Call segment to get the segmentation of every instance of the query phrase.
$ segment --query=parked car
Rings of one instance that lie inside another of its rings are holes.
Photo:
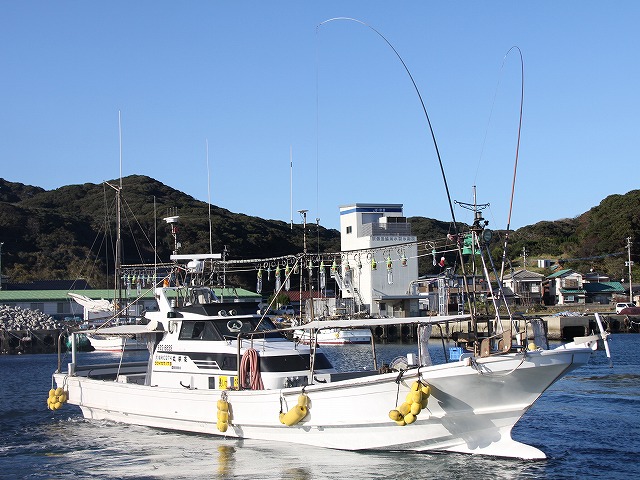
[[[283,315],[291,315],[291,316],[295,315],[295,311],[292,305],[286,305],[281,308],[276,310],[276,314]]]
[[[635,303],[631,303],[627,302],[628,303],[617,303],[615,309],[616,314],[621,314],[622,310],[623,310],[627,308],[631,308],[635,307]]]

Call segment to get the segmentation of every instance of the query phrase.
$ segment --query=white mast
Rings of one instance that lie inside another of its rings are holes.
[[[290,225],[291,231],[293,228],[293,212],[292,193],[293,186],[292,173],[293,168],[292,157],[292,146],[290,146]]]
[[[208,199],[208,207],[209,229],[209,240],[210,252],[208,253],[212,253],[212,234],[211,211],[211,204],[210,181],[209,159],[208,140],[209,139],[205,139],[206,145],[206,151],[207,173]]]
[[[117,211],[116,254],[116,284],[118,291],[118,297],[117,302],[113,303],[119,306],[116,308],[121,308],[122,296],[122,273],[121,269],[122,263],[122,251],[121,228],[121,206],[122,176],[122,140],[121,117],[120,109],[118,113],[119,131],[119,187],[117,190],[117,203],[116,207]]]

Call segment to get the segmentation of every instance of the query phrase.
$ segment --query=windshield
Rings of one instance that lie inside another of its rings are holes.
[[[248,333],[256,331],[268,331],[277,329],[276,328],[269,318],[264,318],[261,322],[259,317],[226,317],[228,318],[214,320],[215,327],[220,331],[223,336],[228,337],[236,337],[240,333]],[[268,338],[277,338],[283,336],[278,332],[273,332],[265,335]]]
[[[259,317],[227,317],[222,319],[195,321],[183,321],[179,336],[179,340],[204,340],[211,341],[222,340],[226,338],[236,338],[239,333],[248,333],[256,331],[268,331],[276,329],[270,319],[265,318],[260,322]],[[276,331],[265,334],[266,338],[285,338],[282,334]]]

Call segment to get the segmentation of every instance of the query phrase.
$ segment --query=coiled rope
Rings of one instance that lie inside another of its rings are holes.
[[[254,348],[249,348],[244,353],[241,360],[239,376],[240,374],[240,384],[241,388],[255,390],[263,390],[264,388],[260,373],[258,353]]]

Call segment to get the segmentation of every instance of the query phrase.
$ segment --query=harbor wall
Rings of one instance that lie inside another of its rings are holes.
[[[539,316],[545,323],[549,340],[572,341],[575,337],[586,336],[599,331],[596,320],[594,315],[566,316],[552,315],[552,316]],[[412,341],[417,339],[417,325],[389,325],[375,327],[373,332],[376,340],[383,341]],[[604,328],[611,333],[640,333],[640,317],[619,315],[600,315]],[[454,338],[460,333],[467,334],[471,327],[469,320],[465,320],[460,322],[447,324],[440,329],[435,325],[432,330],[431,338]],[[487,334],[487,322],[479,322],[478,327],[479,334]],[[510,329],[510,321],[502,320],[504,329]],[[528,339],[533,339],[533,332],[529,328]]]
[[[9,330],[2,329],[0,332],[0,354],[15,354],[38,353],[57,353],[61,329]],[[66,341],[63,337],[62,342]]]

